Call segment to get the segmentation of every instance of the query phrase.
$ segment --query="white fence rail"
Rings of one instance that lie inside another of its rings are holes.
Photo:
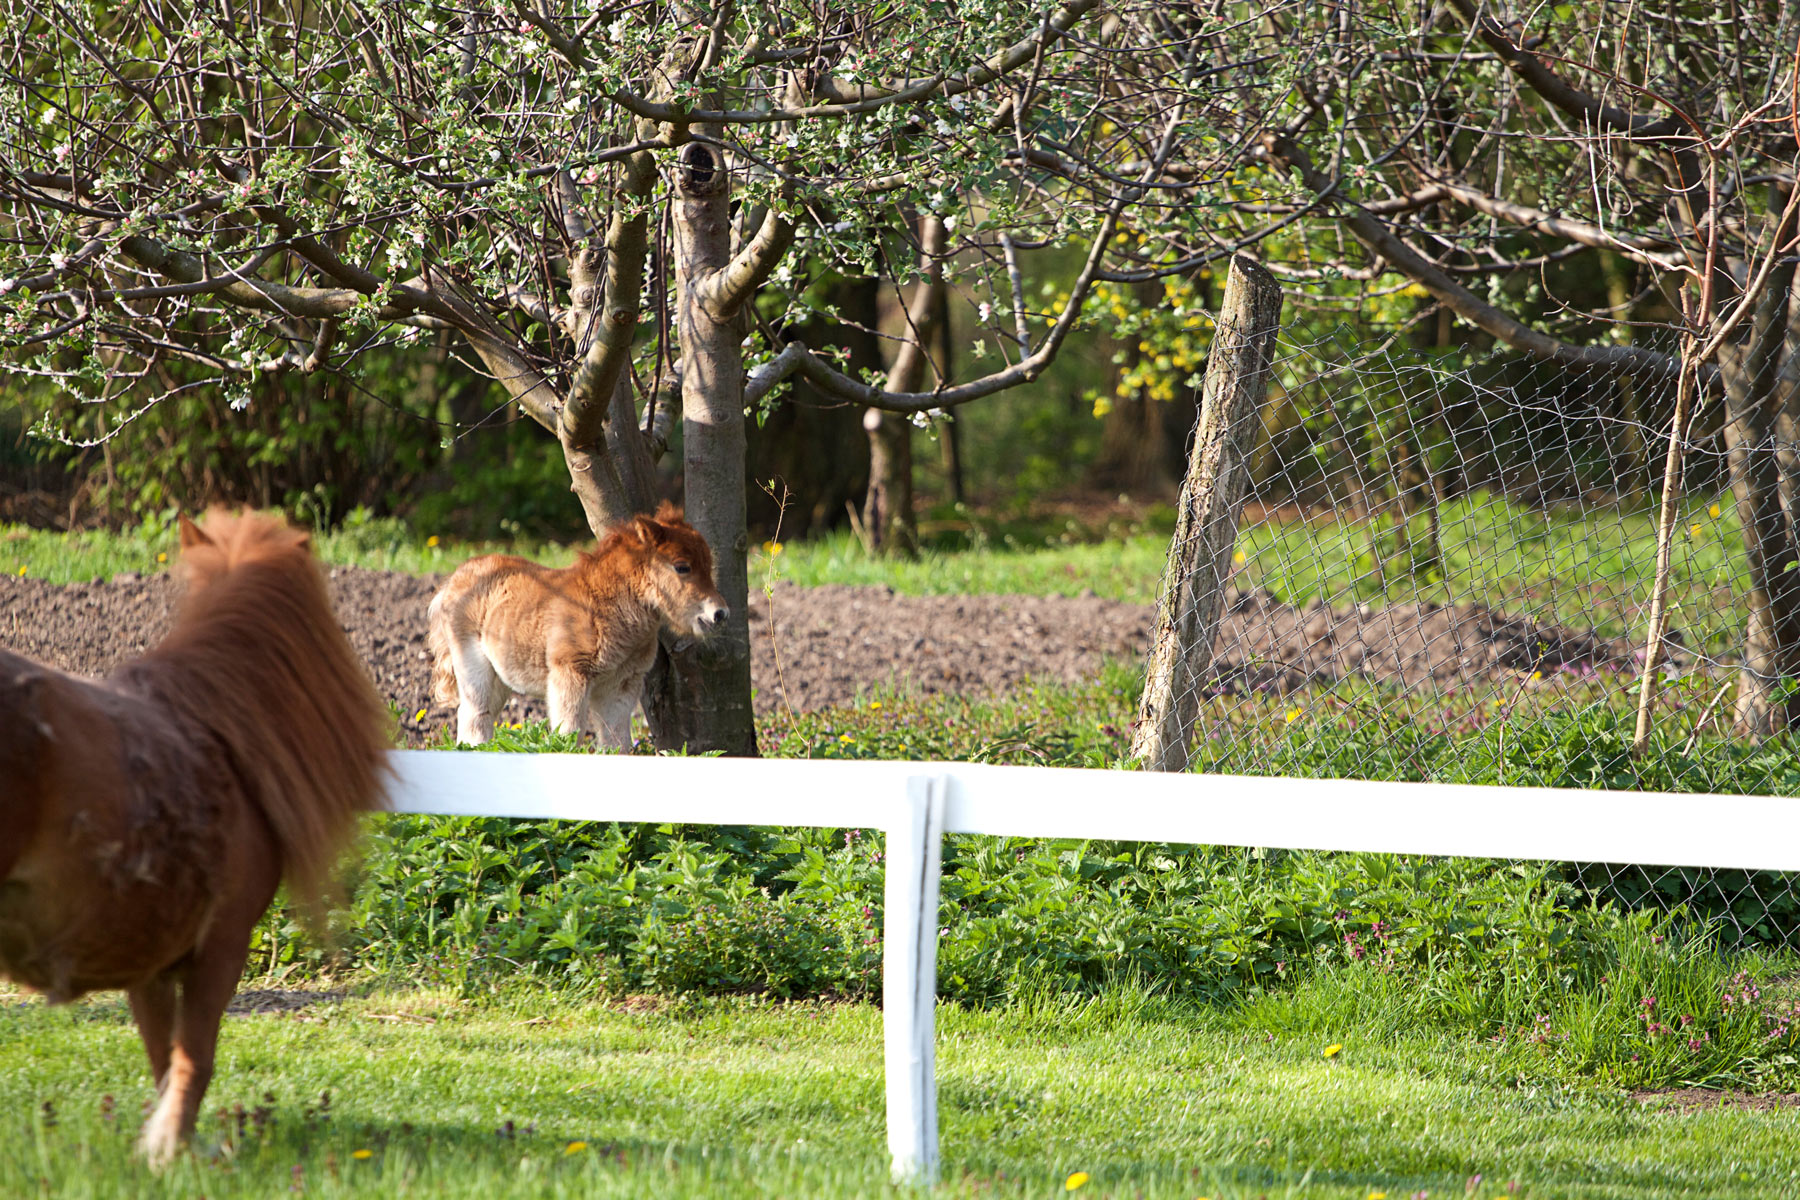
[[[887,831],[883,983],[888,1137],[896,1177],[934,1179],[938,1153],[933,1030],[941,837],[945,833],[1122,840],[1763,870],[1800,871],[1800,799],[1145,773],[958,764],[395,751],[393,805],[398,812],[539,819],[876,828]]]

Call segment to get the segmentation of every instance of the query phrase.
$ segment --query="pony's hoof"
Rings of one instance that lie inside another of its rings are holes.
[[[138,1149],[152,1170],[160,1170],[168,1166],[183,1148],[184,1140],[173,1132],[146,1128],[139,1140]]]

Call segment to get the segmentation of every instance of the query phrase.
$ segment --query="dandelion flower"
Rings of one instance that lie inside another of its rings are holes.
[[[881,701],[877,700],[871,702],[869,706],[870,711],[874,711],[882,709],[883,705]]]
[[[1242,551],[1238,551],[1234,553],[1233,560],[1235,564],[1243,565],[1246,561],[1246,554]]]
[[[422,707],[415,715],[414,720],[415,722],[419,722],[423,720],[428,710]]]
[[[29,568],[25,565],[21,565],[18,569],[17,573],[19,577],[26,577]]]
[[[1286,723],[1293,723],[1299,719],[1303,714],[1303,708],[1297,707],[1286,712]]]
[[[848,733],[840,734],[839,740],[841,744],[854,744],[854,738]]]
[[[587,1148],[587,1142],[580,1140],[576,1140],[568,1143],[565,1149],[565,1155],[572,1155],[581,1152]]]
[[[427,548],[434,548],[438,546],[440,542],[440,538],[436,535],[430,535],[426,541]]]
[[[781,554],[784,549],[784,544],[777,541],[770,540],[763,543],[762,549],[765,554],[772,557]]]
[[[1387,1194],[1383,1191],[1371,1191],[1368,1195],[1367,1200],[1387,1200]]]
[[[1337,1043],[1333,1043],[1324,1048],[1322,1056],[1328,1059],[1335,1057],[1343,1048],[1342,1044]]]
[[[159,552],[156,561],[159,563],[163,563],[167,561],[167,556],[166,552]]]
[[[373,1157],[373,1151],[366,1148],[360,1148],[352,1152],[351,1158],[358,1160],[365,1160]]]
[[[1071,1192],[1075,1191],[1089,1182],[1090,1177],[1088,1173],[1082,1171],[1078,1171],[1069,1175],[1065,1182],[1065,1190]]]
[[[1719,504],[1715,503],[1708,510],[1709,516],[1716,518],[1720,515],[1721,510]]]

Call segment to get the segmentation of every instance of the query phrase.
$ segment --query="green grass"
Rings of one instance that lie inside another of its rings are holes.
[[[1246,526],[1239,539],[1242,578],[1299,607],[1312,603],[1474,602],[1615,637],[1640,635],[1655,561],[1654,516],[1646,507],[1530,508],[1497,496],[1478,494],[1443,504],[1440,511],[1442,554],[1435,562],[1420,559],[1427,522],[1419,516],[1410,524],[1411,556],[1400,554],[1397,531],[1384,520],[1378,542],[1387,567],[1377,580],[1367,524],[1325,514],[1271,518]],[[871,558],[847,531],[803,542],[768,543],[753,549],[749,572],[753,592],[777,577],[802,586],[837,584],[889,586],[908,594],[995,593],[1076,595],[1084,592],[1135,603],[1154,603],[1163,570],[1172,515],[1163,511],[1093,529],[1070,519],[1007,520],[960,509],[925,522],[927,548],[915,562]],[[1675,546],[1671,595],[1674,625],[1692,647],[1729,652],[1741,634],[1742,553],[1733,505],[1702,496],[1685,505]],[[54,534],[0,525],[0,570],[62,583],[159,570],[175,552],[172,532],[149,525],[120,533]],[[575,553],[570,546],[443,542],[394,520],[364,518],[318,536],[318,552],[327,562],[417,573],[449,570],[472,555],[505,550],[563,564]]]
[[[150,1088],[127,1014],[111,1000],[54,1011],[32,1003],[0,1012],[0,1194],[77,1197],[488,1196],[848,1196],[893,1194],[885,1175],[880,1013],[871,1006],[711,1002],[629,1010],[562,997],[518,992],[472,1003],[426,993],[377,994],[317,1008],[305,1018],[259,1016],[228,1019],[199,1149],[159,1176],[142,1169],[128,1150]],[[1800,1187],[1800,1151],[1789,1116],[1732,1108],[1686,1115],[1655,1110],[1616,1092],[1521,1075],[1510,1049],[1441,1037],[1386,1015],[1385,996],[1329,979],[1283,1005],[1226,1010],[1173,1004],[1121,989],[1087,1001],[1026,999],[998,1011],[939,1008],[938,1060],[945,1196],[1055,1196],[1077,1170],[1090,1175],[1083,1196],[1227,1198],[1412,1196],[1767,1197]]]
[[[126,571],[147,575],[166,569],[177,556],[178,544],[174,530],[146,525],[117,532],[100,530],[60,533],[0,523],[0,572],[63,584],[104,580]],[[548,543],[527,545],[484,542],[447,542],[414,532],[395,520],[371,520],[315,535],[315,549],[324,563],[421,574],[450,571],[469,557],[493,552],[518,553],[558,565],[572,561],[577,548]]]

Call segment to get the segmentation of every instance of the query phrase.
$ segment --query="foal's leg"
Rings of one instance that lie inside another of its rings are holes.
[[[574,732],[579,736],[587,729],[589,710],[589,680],[585,674],[571,664],[552,661],[547,664],[546,702],[552,727],[557,732]]]
[[[621,692],[601,698],[599,705],[597,734],[601,744],[629,754],[632,747],[632,718],[638,703],[636,689]]]
[[[508,690],[501,681],[476,638],[452,646],[451,657],[459,695],[458,716],[458,741],[478,746],[492,738],[497,715],[508,697]]]

